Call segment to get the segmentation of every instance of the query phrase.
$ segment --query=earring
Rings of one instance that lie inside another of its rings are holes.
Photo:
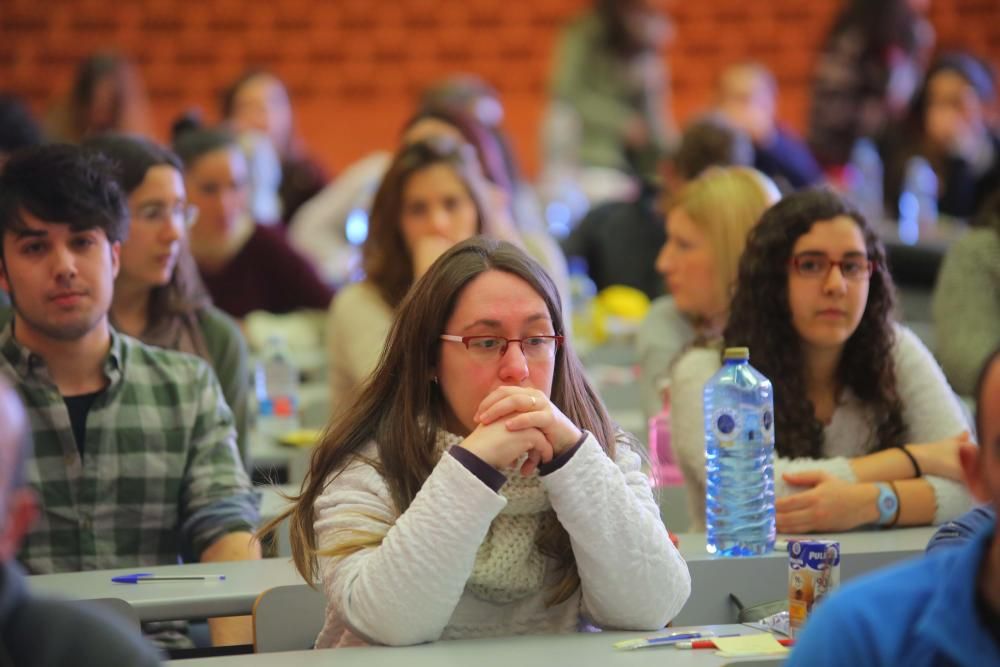
[[[435,376],[432,376],[432,378],[431,382],[436,385],[438,384],[438,378],[435,374]]]

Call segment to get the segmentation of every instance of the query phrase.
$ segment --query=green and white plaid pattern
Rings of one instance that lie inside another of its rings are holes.
[[[86,421],[86,454],[81,460],[74,440],[67,408],[43,361],[14,340],[11,323],[0,331],[0,373],[11,379],[28,410],[33,434],[34,454],[29,460],[27,480],[39,495],[43,513],[23,545],[18,559],[34,574],[176,563],[179,557],[192,562],[213,542],[229,532],[253,530],[259,518],[259,495],[254,492],[239,457],[233,420],[211,368],[194,356],[153,348],[114,331],[105,369],[110,384],[95,401]]]

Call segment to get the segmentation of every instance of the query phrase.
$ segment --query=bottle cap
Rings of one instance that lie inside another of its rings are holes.
[[[724,360],[738,360],[749,361],[749,349],[746,347],[729,347],[725,349],[723,356]]]

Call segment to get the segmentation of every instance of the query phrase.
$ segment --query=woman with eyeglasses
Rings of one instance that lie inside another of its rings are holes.
[[[180,159],[175,154],[146,139],[134,135],[104,134],[86,140],[82,146],[108,157],[118,165],[117,183],[127,197],[130,215],[129,235],[121,246],[119,274],[116,279],[110,317],[116,330],[153,345],[197,355],[208,361],[215,371],[227,402],[234,414],[241,454],[247,464],[247,432],[251,416],[248,404],[248,365],[246,344],[235,322],[214,306],[200,279],[187,246],[188,233],[198,211],[187,201]]]
[[[591,627],[659,630],[678,612],[691,591],[687,566],[671,542],[644,472],[636,439],[614,427],[567,341],[558,293],[548,275],[518,247],[479,236],[453,246],[435,261],[402,300],[378,366],[342,416],[334,420],[319,444],[297,501],[275,524],[289,518],[294,563],[307,581],[321,581],[327,598],[326,620],[315,646],[321,648],[368,644],[408,645],[443,639],[573,632]]]
[[[866,525],[921,525],[948,521],[970,508],[970,498],[961,484],[957,450],[969,437],[964,411],[931,354],[911,331],[893,321],[895,294],[883,247],[868,222],[832,191],[808,190],[788,196],[766,212],[750,234],[740,262],[737,285],[723,337],[725,346],[747,346],[751,362],[774,386],[776,448],[775,479],[777,529],[784,533],[844,531]],[[717,350],[692,350],[678,362],[672,383],[674,443],[687,477],[703,504],[705,479],[702,388],[722,363]]]

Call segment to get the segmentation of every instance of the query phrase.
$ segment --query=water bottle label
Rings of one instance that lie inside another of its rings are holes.
[[[731,408],[720,408],[714,412],[712,424],[720,445],[729,445],[736,439],[739,429],[739,413],[735,410]]]
[[[773,444],[774,442],[773,415],[770,409],[764,409],[761,415],[761,424],[763,433],[763,437],[765,444]]]

